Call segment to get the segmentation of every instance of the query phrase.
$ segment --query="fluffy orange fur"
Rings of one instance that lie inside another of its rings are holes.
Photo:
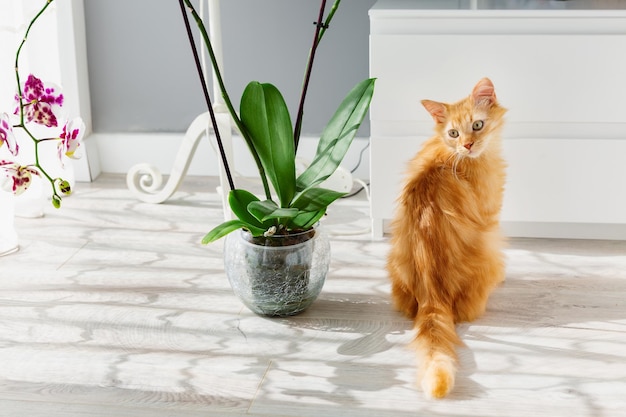
[[[496,285],[504,280],[505,264],[502,250],[503,240],[499,230],[499,219],[505,180],[505,163],[501,154],[501,131],[506,110],[498,104],[493,84],[485,77],[474,88],[470,96],[454,104],[448,104],[427,100],[421,102],[435,120],[435,136],[426,141],[422,148],[409,164],[406,181],[392,225],[391,249],[388,257],[387,268],[392,282],[392,296],[395,306],[414,320],[417,333],[415,341],[419,364],[418,379],[427,397],[443,398],[454,386],[457,359],[456,348],[461,342],[456,332],[455,323],[474,320],[484,313],[489,295]]]

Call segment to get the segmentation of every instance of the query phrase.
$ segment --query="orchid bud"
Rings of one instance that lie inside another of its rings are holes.
[[[59,178],[59,179],[56,180],[56,184],[58,191],[64,195],[70,195],[72,190],[70,185],[68,181]]]

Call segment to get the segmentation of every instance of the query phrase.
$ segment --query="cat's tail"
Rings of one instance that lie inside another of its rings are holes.
[[[456,367],[456,346],[461,344],[455,328],[452,312],[447,309],[426,305],[420,305],[415,322],[417,333],[415,341],[419,363],[419,370],[418,379],[425,394],[433,398],[443,398],[452,390],[455,381]]]

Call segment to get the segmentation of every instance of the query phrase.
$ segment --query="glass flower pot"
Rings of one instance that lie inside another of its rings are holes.
[[[253,237],[248,231],[238,230],[226,236],[224,251],[225,271],[235,294],[254,313],[267,316],[289,316],[297,314],[309,307],[321,292],[330,265],[330,244],[327,236],[319,226],[301,233],[285,235],[277,235],[266,237]]]

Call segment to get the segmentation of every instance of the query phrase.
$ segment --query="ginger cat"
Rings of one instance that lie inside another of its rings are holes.
[[[502,204],[506,165],[501,155],[501,131],[506,110],[498,104],[493,84],[485,77],[474,88],[470,96],[452,105],[423,99],[422,104],[434,119],[436,135],[425,142],[422,148],[409,164],[407,178],[392,225],[391,249],[388,257],[387,268],[392,282],[392,296],[395,306],[414,320],[417,335],[415,341],[419,364],[418,380],[427,396],[437,398],[445,397],[454,386],[456,367],[456,346],[461,344],[454,323],[474,320],[485,311],[488,296],[496,285],[504,280],[505,264],[502,250],[503,242],[499,229],[499,215]]]

